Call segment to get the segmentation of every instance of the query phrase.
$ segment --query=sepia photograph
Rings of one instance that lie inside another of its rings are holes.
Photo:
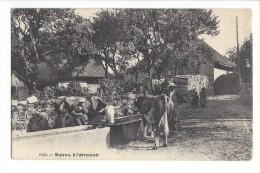
[[[248,8],[10,8],[11,48],[11,111],[11,159],[34,160],[158,160],[181,161],[251,161],[253,156],[253,49],[252,10]]]

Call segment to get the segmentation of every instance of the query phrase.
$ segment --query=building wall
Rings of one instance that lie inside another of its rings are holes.
[[[221,69],[214,68],[214,81],[220,76],[224,74],[232,73],[234,72],[223,70],[219,70]]]
[[[208,95],[213,95],[214,93],[214,65],[212,64],[202,64],[200,68],[200,75],[204,75],[208,77],[209,84],[208,89]]]
[[[15,73],[12,73],[11,80],[11,82],[12,86],[23,87],[27,87],[24,82],[19,79]]]
[[[29,92],[28,88],[23,81],[22,81],[17,77],[15,73],[12,73],[11,78],[11,93],[12,99],[25,100],[28,96],[29,98]]]

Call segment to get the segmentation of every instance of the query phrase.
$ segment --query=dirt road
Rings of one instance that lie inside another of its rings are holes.
[[[209,98],[208,106],[205,108],[191,108],[187,105],[182,105],[180,108],[180,120],[178,132],[171,136],[170,137],[168,143],[168,147],[160,147],[157,151],[152,150],[153,144],[153,140],[137,141],[132,141],[127,145],[117,149],[112,149],[112,152],[116,154],[114,159],[126,159],[124,158],[142,160],[146,159],[153,160],[226,160],[250,160],[252,156],[252,110],[250,107],[241,105],[238,101],[238,96],[219,96]]]

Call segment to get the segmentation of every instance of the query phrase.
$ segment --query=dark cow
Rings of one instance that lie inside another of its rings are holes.
[[[164,94],[156,96],[147,96],[139,97],[135,100],[135,104],[142,114],[142,123],[144,127],[144,138],[145,136],[146,138],[147,128],[150,124],[152,127],[152,132],[154,133],[155,139],[155,146],[152,148],[155,150],[157,149],[159,145],[159,141],[160,133],[162,130],[164,133],[164,137],[163,146],[167,148],[167,138],[169,131],[168,121],[167,112],[167,96]]]

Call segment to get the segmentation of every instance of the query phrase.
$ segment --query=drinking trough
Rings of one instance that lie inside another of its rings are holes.
[[[103,153],[109,148],[110,144],[110,128],[108,127],[93,129],[93,125],[88,125],[84,126],[79,126],[48,130],[33,132],[28,133],[22,136],[12,138],[12,158],[15,159],[72,159],[74,153],[89,153],[87,154]],[[93,159],[92,157],[88,159]]]
[[[139,129],[141,122],[141,118],[142,118],[141,114],[137,114],[135,115],[125,116],[123,117],[115,118],[115,123],[111,124],[101,124],[106,127],[110,127],[110,146],[112,147],[116,147],[125,144],[129,143],[132,139],[133,140],[137,139],[137,133]],[[97,125],[99,124],[95,124],[93,125]]]

